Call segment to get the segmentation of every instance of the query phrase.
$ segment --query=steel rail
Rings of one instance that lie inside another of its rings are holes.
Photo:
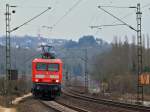
[[[68,104],[62,103],[63,102],[55,101],[57,103],[63,106],[78,112],[90,112],[90,111],[75,106],[77,106],[67,105]],[[49,108],[50,108],[56,111],[56,112],[66,112],[64,110],[63,111],[58,109],[51,106],[49,104],[47,104],[49,101],[42,101],[42,100],[39,100],[40,103]],[[47,103],[46,103],[47,102]]]
[[[77,93],[76,91],[67,91],[69,90],[65,91],[67,90],[63,91],[63,94],[68,96],[82,100],[84,100],[100,104],[112,106],[116,107],[123,108],[131,110],[139,111],[150,112],[150,107],[144,106],[142,105],[132,104],[120,102],[115,101],[106,99],[102,99],[96,98],[89,96]]]
[[[39,100],[39,102],[45,106],[45,107],[50,108],[55,111],[57,112],[61,112],[63,111],[57,110],[57,109],[50,106],[45,103],[44,102],[44,101]]]

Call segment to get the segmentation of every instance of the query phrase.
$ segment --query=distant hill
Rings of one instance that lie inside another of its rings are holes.
[[[19,48],[25,48],[29,49],[27,48],[31,49],[30,48],[34,49],[38,48],[41,44],[49,44],[53,46],[58,46],[63,45],[65,44],[67,40],[63,39],[52,39],[41,37],[35,37],[26,35],[26,36],[21,37],[17,36],[15,36],[11,37],[11,43],[12,47]],[[0,45],[5,45],[5,37],[0,37]]]
[[[35,37],[26,35],[26,36],[21,37],[17,36],[15,36],[11,37],[11,43],[12,47],[17,48],[25,48],[30,49],[30,48],[34,49],[38,48],[41,44],[47,44],[57,47],[62,47],[62,46],[66,48],[84,47],[107,47],[108,45],[109,44],[105,41],[99,38],[95,38],[95,37],[90,35],[84,36],[78,39],[80,40],[76,41],[64,39],[55,39],[40,37]],[[0,45],[4,46],[5,44],[5,37],[0,37]]]
[[[90,35],[80,37],[78,41],[69,40],[65,39],[55,39],[40,37],[34,37],[26,35],[22,37],[16,36],[11,37],[11,45],[12,49],[11,50],[12,68],[18,69],[20,74],[25,72],[29,74],[30,74],[31,70],[31,62],[33,58],[40,56],[41,51],[39,51],[39,46],[42,44],[46,44],[54,46],[56,54],[58,57],[63,59],[64,63],[64,69],[67,65],[72,75],[73,74],[79,75],[83,74],[84,70],[84,62],[85,54],[84,49],[86,48],[87,50],[88,64],[89,62],[88,66],[89,68],[91,63],[92,65],[93,60],[92,58],[98,54],[108,51],[111,47],[112,46],[105,41],[99,38],[95,38],[94,36]],[[0,53],[1,51],[0,58],[0,74],[4,74],[5,72],[5,37],[0,37]]]
[[[67,41],[67,42],[65,45],[66,48],[69,48],[67,47],[71,48],[84,47],[84,48],[89,47],[108,47],[109,45],[107,42],[99,38],[95,38],[95,37],[91,35],[87,35],[87,36],[80,37],[78,41],[78,42],[71,40]]]

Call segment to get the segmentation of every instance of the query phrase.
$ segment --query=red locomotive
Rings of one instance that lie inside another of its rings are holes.
[[[61,59],[55,59],[55,56],[51,53],[47,52],[44,50],[44,53],[43,53],[41,58],[35,58],[32,62],[32,80],[33,86],[31,91],[32,91],[33,96],[38,97],[49,96],[47,97],[55,98],[55,97],[60,95],[61,91],[62,74],[62,67],[63,63],[62,63]],[[49,48],[50,46],[42,46],[43,48],[44,49],[45,47]]]

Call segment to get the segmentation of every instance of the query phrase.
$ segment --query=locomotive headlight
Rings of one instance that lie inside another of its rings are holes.
[[[37,74],[36,73],[35,78],[44,78],[46,76],[42,74]]]
[[[60,82],[58,81],[60,80],[56,80],[56,83]]]
[[[38,82],[40,80],[36,79],[35,82]]]

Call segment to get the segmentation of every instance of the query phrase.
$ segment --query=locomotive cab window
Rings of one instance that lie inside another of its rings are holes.
[[[39,70],[47,70],[47,64],[43,63],[37,63],[36,65],[36,69]]]
[[[59,71],[59,64],[48,64],[48,70],[51,71]]]

